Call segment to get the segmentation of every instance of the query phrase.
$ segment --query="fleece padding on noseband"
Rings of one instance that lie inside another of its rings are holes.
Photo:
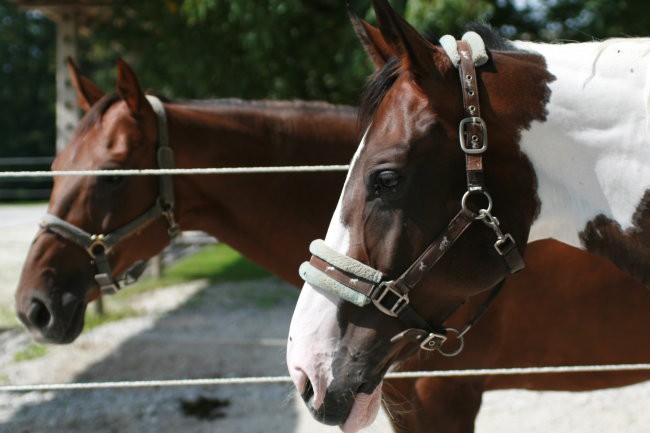
[[[317,239],[310,244],[310,252],[315,256],[323,260],[333,267],[364,280],[378,284],[382,281],[383,277],[382,273],[365,264],[351,258],[336,251],[327,245],[323,240]],[[370,301],[369,297],[335,280],[306,261],[300,266],[299,273],[302,278],[316,288],[333,294],[356,305],[361,306],[367,305]]]
[[[472,55],[475,66],[480,66],[484,64],[488,61],[489,57],[488,57],[484,42],[480,36],[475,32],[470,31],[465,33],[462,38],[462,40],[468,43],[472,51]],[[444,35],[439,41],[441,45],[451,60],[454,65],[457,69],[460,62],[460,55],[457,48],[456,39],[450,35]]]
[[[315,288],[332,294],[356,305],[362,307],[370,303],[370,298],[334,280],[324,273],[313,266],[308,262],[304,262],[299,269],[299,273],[300,277]]]
[[[381,272],[367,265],[338,252],[326,245],[323,240],[317,239],[310,244],[310,252],[314,255],[329,263],[339,269],[371,282],[378,283],[382,281],[383,275]]]

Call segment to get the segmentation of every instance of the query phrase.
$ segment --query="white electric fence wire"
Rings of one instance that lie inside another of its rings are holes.
[[[154,169],[131,169],[97,170],[31,171],[0,171],[0,178],[19,178],[42,177],[67,176],[134,176],[157,175],[191,175],[224,174],[265,173],[313,172],[348,171],[349,165],[307,165],[305,166],[277,166],[243,167],[201,168]]]
[[[287,383],[291,380],[289,376],[268,376],[264,377],[222,378],[162,380],[77,383],[42,384],[24,385],[8,385],[0,386],[0,392],[60,391],[67,390],[162,387],[174,387],[232,385],[272,383]],[[389,379],[425,378],[430,377],[456,377],[494,375],[517,375],[540,374],[577,373],[636,371],[650,370],[650,363],[634,364],[598,365],[541,367],[489,369],[473,369],[430,371],[396,372],[388,373],[384,378]]]

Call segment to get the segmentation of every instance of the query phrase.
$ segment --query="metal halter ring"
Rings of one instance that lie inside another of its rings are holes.
[[[454,328],[446,328],[447,333],[454,333],[457,335],[456,339],[458,342],[458,347],[450,352],[446,352],[442,350],[442,346],[438,348],[438,352],[442,355],[446,357],[453,357],[459,354],[464,348],[464,344],[463,333]],[[445,342],[449,342],[448,338]]]
[[[475,189],[466,191],[461,200],[461,205],[464,210],[472,213],[476,213],[475,219],[478,220],[485,218],[485,215],[490,213],[493,205],[491,196],[483,189]],[[467,207],[467,199],[473,194],[483,194],[487,200],[488,204],[486,209],[480,209],[477,213],[473,210]]]
[[[86,249],[89,255],[94,259],[97,254],[106,254],[110,250],[110,246],[106,244],[104,238],[103,234],[96,235],[94,234],[89,237],[92,242]],[[97,250],[98,247],[101,248],[101,252]]]

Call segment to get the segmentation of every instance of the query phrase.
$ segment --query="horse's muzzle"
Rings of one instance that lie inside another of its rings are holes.
[[[64,294],[59,302],[53,302],[35,297],[25,300],[22,304],[17,305],[17,314],[22,323],[26,326],[36,340],[49,343],[62,344],[70,343],[76,339],[83,329],[86,304],[71,294]]]

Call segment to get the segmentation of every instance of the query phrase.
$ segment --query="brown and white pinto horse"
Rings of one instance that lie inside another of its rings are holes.
[[[325,240],[312,243],[313,258],[300,269],[306,281],[296,307],[289,335],[287,362],[294,382],[316,418],[352,433],[371,423],[379,405],[383,375],[397,362],[416,363],[408,358],[419,348],[453,352],[452,336],[459,338],[498,291],[507,274],[520,269],[518,255],[529,241],[551,238],[597,253],[645,284],[650,281],[650,155],[647,76],[650,40],[616,40],[600,43],[554,46],[526,43],[503,43],[484,30],[482,39],[490,47],[488,62],[474,70],[472,50],[467,46],[476,33],[457,45],[460,77],[448,48],[430,44],[383,0],[373,0],[379,31],[357,19],[355,26],[379,70],[372,79],[361,111],[365,130]],[[536,350],[537,357],[529,357],[501,338],[516,331],[500,326],[517,326],[526,334],[526,315],[518,325],[509,322],[513,310],[488,317],[499,323],[500,338],[475,330],[472,350],[483,350],[453,364],[469,367],[484,366],[538,365],[544,360],[556,363],[591,363],[606,359],[648,361],[650,354],[637,326],[648,327],[649,292],[609,294],[613,297],[629,296],[643,305],[628,304],[634,313],[617,317],[631,334],[621,353],[607,358],[581,346],[572,347],[547,339],[552,356]],[[453,391],[453,401],[404,431],[420,431],[435,424],[443,432],[471,432],[482,391],[511,385],[514,379],[469,379]],[[569,287],[554,300],[572,298],[563,308],[580,308],[594,299],[573,296],[583,290]],[[428,398],[429,387],[415,388],[418,404],[430,409],[439,402]],[[598,322],[616,313],[598,293],[603,308],[588,321]],[[529,381],[525,386],[553,389],[561,381],[542,379]],[[549,304],[518,305],[522,312]],[[550,322],[558,315],[557,306],[546,311]],[[537,275],[555,272],[538,268]],[[491,346],[480,344],[482,335]]]
[[[182,230],[205,230],[280,277],[298,286],[300,279],[295,270],[302,260],[308,240],[324,230],[344,177],[343,173],[327,172],[319,174],[297,173],[175,176],[173,180],[175,217]],[[167,118],[169,143],[174,153],[174,164],[181,168],[337,164],[347,164],[358,142],[356,108],[317,102],[217,100],[213,101],[177,101],[164,104]],[[112,169],[123,168],[133,169],[156,168],[157,118],[129,66],[121,60],[118,64],[117,93],[106,95],[71,66],[71,74],[83,108],[87,111],[70,143],[55,159],[52,168],[56,170]],[[26,259],[16,294],[16,306],[19,317],[36,338],[55,343],[72,342],[83,329],[85,309],[88,303],[101,294],[94,276],[97,272],[87,252],[80,246],[66,238],[55,227],[37,234]],[[154,206],[159,196],[158,179],[150,176],[55,177],[48,213],[89,233],[110,233],[132,221]],[[112,248],[107,255],[115,278],[137,261],[151,258],[169,244],[168,222],[161,216],[139,228]],[[280,205],[291,197],[308,204],[290,212]]]

